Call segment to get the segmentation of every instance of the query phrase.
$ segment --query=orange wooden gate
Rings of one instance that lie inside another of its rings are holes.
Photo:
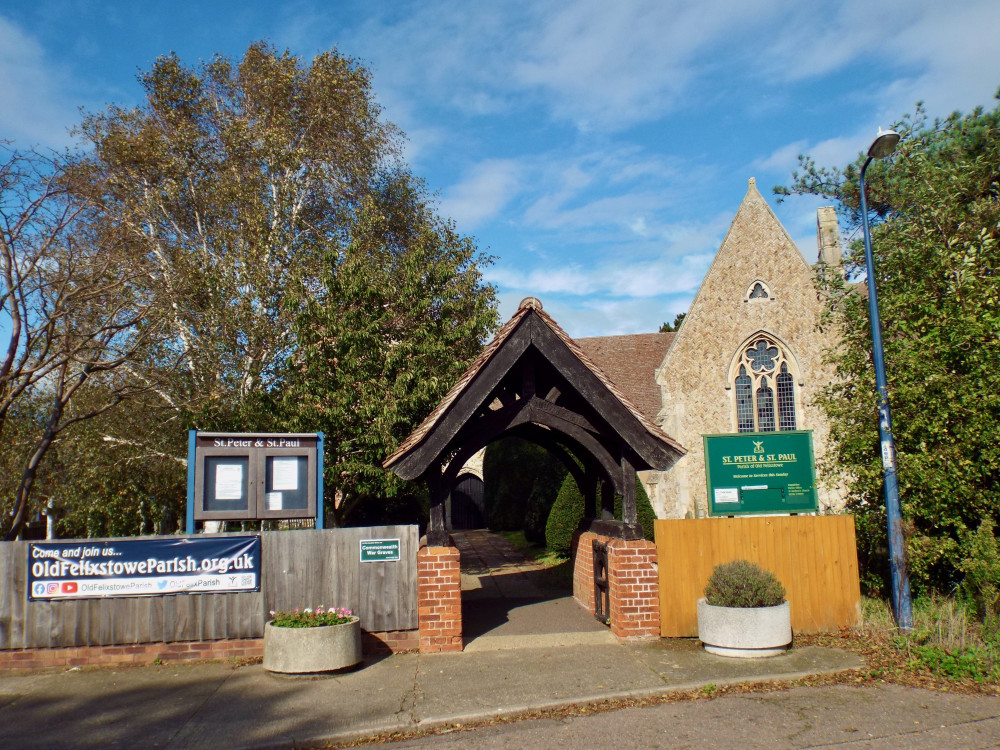
[[[655,526],[659,581],[661,637],[697,637],[697,618],[696,607],[715,565],[738,559],[748,559],[775,573],[784,586],[790,606],[793,631],[804,633],[836,631],[842,627],[858,624],[860,614],[860,589],[853,515],[781,516],[671,520],[657,520]]]

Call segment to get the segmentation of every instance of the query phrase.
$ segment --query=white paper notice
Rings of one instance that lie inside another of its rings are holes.
[[[739,492],[737,488],[719,488],[714,490],[715,504],[732,503],[739,503]]]
[[[272,489],[276,491],[294,491],[298,490],[298,465],[299,459],[295,458],[272,458]]]
[[[242,498],[243,490],[243,466],[239,464],[219,464],[216,468],[215,493],[215,500],[238,500]]]
[[[276,492],[266,492],[266,504],[267,510],[272,511],[282,510],[283,506],[283,499],[282,492]]]

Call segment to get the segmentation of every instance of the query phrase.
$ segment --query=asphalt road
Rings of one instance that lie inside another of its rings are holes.
[[[944,748],[1000,748],[1000,698],[958,695],[889,685],[877,687],[808,687],[776,692],[725,696],[716,699],[663,704],[560,719],[531,720],[463,730],[391,744],[392,750],[474,748],[478,750],[525,748],[540,750],[551,748],[627,748],[631,750],[728,748],[777,750],[815,748],[940,750]]]

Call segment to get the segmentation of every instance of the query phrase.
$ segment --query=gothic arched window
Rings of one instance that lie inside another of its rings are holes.
[[[737,432],[786,430],[794,430],[797,426],[794,378],[790,370],[787,356],[780,346],[768,336],[760,335],[753,339],[741,349],[738,360],[739,364],[733,384],[735,388]]]

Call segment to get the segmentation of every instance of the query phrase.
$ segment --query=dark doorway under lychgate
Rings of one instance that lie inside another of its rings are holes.
[[[487,522],[485,507],[485,497],[483,480],[472,474],[463,474],[458,479],[450,494],[450,529],[455,530],[470,530],[486,528]]]

